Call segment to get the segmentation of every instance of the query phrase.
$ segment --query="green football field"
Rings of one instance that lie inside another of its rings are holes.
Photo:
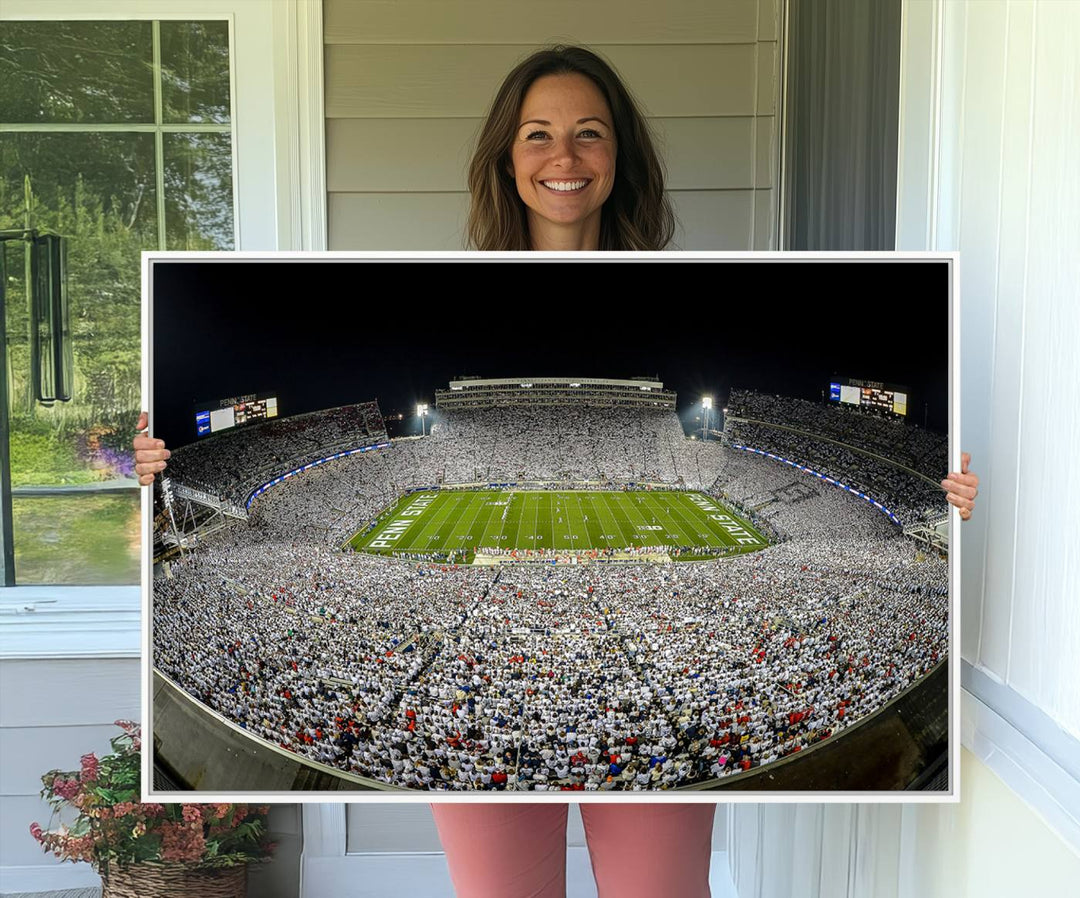
[[[716,501],[700,493],[669,491],[624,492],[620,491],[449,491],[421,491],[405,496],[378,518],[375,525],[355,535],[349,543],[357,550],[379,553],[464,553],[469,561],[475,548],[522,549],[583,553],[591,550],[649,546],[722,548],[732,553],[753,551],[767,546],[767,540],[747,522]],[[682,558],[693,558],[694,552],[684,551]]]

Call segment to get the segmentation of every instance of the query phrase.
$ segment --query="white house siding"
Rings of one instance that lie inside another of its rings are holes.
[[[904,99],[897,232],[900,249],[960,250],[962,434],[985,485],[978,512],[963,533],[962,658],[1043,712],[1074,739],[1080,739],[1080,696],[1072,660],[1080,653],[1080,608],[1076,601],[1080,551],[1080,479],[1064,460],[1080,440],[1080,375],[1075,347],[1080,339],[1080,257],[1075,246],[1080,227],[1080,72],[1074,48],[1080,40],[1080,4],[1047,0],[948,3],[908,0]],[[940,66],[934,65],[935,28],[943,48]],[[939,68],[940,98],[935,104],[932,78]],[[907,124],[927,121],[939,125],[930,132]]]
[[[667,165],[669,190],[679,221],[677,248],[730,250],[775,249],[777,192],[774,188],[778,139],[779,71],[779,0],[743,0],[726,3],[684,0],[661,4],[632,0],[529,2],[522,0],[448,3],[437,0],[329,0],[324,4],[326,147],[329,249],[341,250],[463,249],[468,199],[464,180],[475,137],[496,88],[513,65],[538,47],[561,42],[587,44],[611,60],[646,109]]]

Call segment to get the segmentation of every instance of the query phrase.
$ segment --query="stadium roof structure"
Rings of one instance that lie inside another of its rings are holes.
[[[650,378],[621,379],[586,377],[550,377],[521,377],[488,379],[464,378],[450,381],[448,389],[436,391],[436,406],[441,409],[473,409],[520,405],[567,405],[571,404],[647,406],[675,410],[677,396],[674,391],[665,390],[661,381]]]

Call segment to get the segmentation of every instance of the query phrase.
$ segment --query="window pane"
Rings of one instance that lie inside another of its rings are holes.
[[[30,321],[25,244],[19,239],[4,243],[6,303],[2,322],[8,340],[7,365],[10,418],[16,572],[18,583],[133,583],[138,581],[138,499],[130,447],[140,403],[140,251],[160,248],[159,220],[168,220],[169,248],[222,249],[234,247],[231,134],[227,133],[173,135],[112,130],[89,133],[34,131],[40,125],[154,125],[153,23],[149,22],[4,22],[0,34],[0,120],[22,126],[19,132],[0,133],[0,229],[30,229],[62,235],[67,241],[67,287],[74,370],[72,401],[47,406],[35,401],[30,362]],[[230,122],[228,23],[161,22],[161,91],[165,121],[197,124]],[[164,170],[157,170],[155,146],[165,150]],[[156,186],[162,177],[167,185],[164,197]]]
[[[5,21],[0,32],[0,121],[11,123],[121,123],[154,121],[151,22],[19,22]]]
[[[140,252],[157,246],[153,134],[0,134],[0,230],[30,226],[67,237],[68,291],[75,374],[73,401],[48,408],[35,402],[30,377],[28,321],[23,242],[6,242],[7,331],[14,484],[77,483],[123,476],[116,464],[103,464],[100,446],[122,450],[140,401]],[[36,437],[49,432],[48,458]],[[112,435],[122,429],[124,438]]]
[[[166,245],[168,250],[228,250],[234,247],[231,137],[227,134],[164,134],[166,233]]]
[[[139,579],[140,512],[139,491],[133,488],[129,493],[91,495],[83,494],[13,499],[13,522],[16,572],[20,584],[59,584],[72,585],[137,584]]]
[[[230,97],[228,23],[224,21],[194,22],[163,21],[160,26],[162,78],[163,121],[167,123],[228,123],[230,119]]]
[[[68,290],[74,364],[73,401],[46,407],[34,400],[30,371],[24,244],[20,241],[5,242],[6,294],[12,481],[14,486],[57,486],[132,479],[130,442],[139,408],[140,374],[140,251],[157,247],[153,134],[10,134],[0,134],[0,229],[30,226],[67,236]],[[14,531],[17,582],[134,582],[124,528],[132,497],[74,495],[61,498],[16,498]]]

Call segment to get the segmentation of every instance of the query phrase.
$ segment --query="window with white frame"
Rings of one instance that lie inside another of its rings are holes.
[[[226,250],[236,246],[230,20],[8,21],[0,33],[0,228],[4,278],[3,300],[14,558],[17,584],[137,584],[139,575],[139,501],[129,444],[140,405],[140,251],[150,249]],[[43,233],[59,234],[66,242],[67,319],[72,361],[71,401],[44,403],[38,399],[31,374],[35,343],[28,285],[32,276],[26,236]]]

